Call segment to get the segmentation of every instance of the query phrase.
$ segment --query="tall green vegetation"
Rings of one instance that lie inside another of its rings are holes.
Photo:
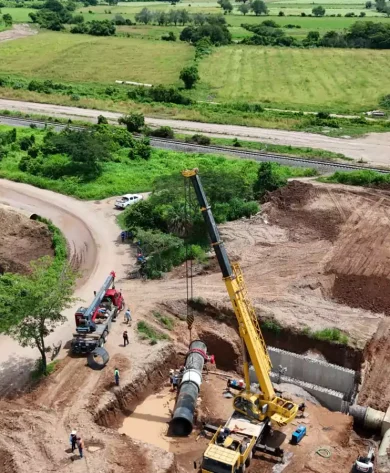
[[[319,47],[352,48],[390,49],[390,24],[383,23],[379,22],[365,21],[356,22],[343,32],[335,31],[328,31],[321,37],[318,31],[310,31],[305,39],[301,41],[291,36],[287,35],[280,26],[273,22],[267,20],[258,25],[252,24],[242,24],[243,28],[255,34],[242,40],[242,44],[263,45],[269,45],[291,47]],[[313,8],[316,12],[316,16],[323,16],[325,10],[320,6]]]
[[[68,154],[43,154],[42,149],[46,147],[46,135],[66,135],[65,131],[59,134],[51,130],[43,130],[23,128],[13,129],[6,126],[0,126],[0,177],[27,183],[84,199],[102,199],[110,196],[128,193],[148,192],[154,189],[156,179],[172,175],[178,176],[182,169],[198,167],[205,176],[210,172],[219,175],[229,174],[242,176],[250,189],[256,179],[258,164],[253,161],[230,159],[210,154],[180,153],[163,150],[152,149],[146,140],[137,140],[124,128],[107,125],[89,127],[90,135],[99,139],[99,135],[103,135],[108,147],[107,160],[98,160],[99,174],[89,173],[82,161],[73,161]],[[313,175],[313,170],[280,166],[277,172],[286,177]],[[52,163],[53,159],[67,160],[71,164],[64,168],[66,172],[60,176],[58,172],[44,174],[49,169],[46,163]],[[21,150],[21,143],[30,142],[33,135],[35,142],[26,150]],[[235,197],[248,200],[247,195],[239,191]],[[31,169],[24,166],[31,161]],[[38,163],[37,169],[34,169],[33,163]],[[73,169],[75,174],[69,172]]]
[[[32,272],[28,276],[6,273],[0,277],[0,332],[10,335],[23,347],[37,348],[41,357],[41,369],[43,374],[47,374],[47,348],[46,339],[58,325],[65,323],[66,319],[62,314],[63,310],[70,307],[74,302],[73,293],[76,279],[76,275],[70,266],[65,262],[58,262],[53,263],[51,257],[45,257],[31,264]]]
[[[129,147],[128,155],[131,160],[140,157],[148,159],[150,155],[150,147],[147,141],[135,141],[130,133],[123,129],[110,127],[106,125],[99,125],[94,128],[81,131],[66,129],[60,133],[50,131],[46,132],[40,145],[35,145],[32,140],[23,139],[21,143],[21,149],[26,150],[27,154],[23,156],[19,163],[19,169],[29,174],[54,179],[60,179],[66,176],[72,176],[77,178],[81,181],[92,181],[101,175],[103,163],[114,160],[113,153],[124,147]]]
[[[256,180],[253,187],[254,193],[257,199],[261,199],[265,196],[267,192],[271,192],[287,184],[287,178],[278,172],[278,168],[270,162],[262,162],[259,167]]]
[[[194,195],[189,201],[185,201],[184,185],[180,185],[182,180],[178,172],[174,174],[156,179],[153,191],[149,198],[126,209],[123,216],[124,226],[134,232],[145,254],[148,258],[147,267],[149,276],[156,277],[182,262],[187,258],[204,260],[204,250],[209,247],[207,233]],[[236,172],[213,171],[210,167],[201,173],[209,200],[213,207],[213,212],[217,223],[244,217],[249,217],[259,210],[258,204],[253,199],[251,179]]]
[[[362,171],[342,172],[337,172],[330,176],[322,179],[325,182],[332,182],[345,184],[349,185],[371,187],[375,187],[390,188],[390,174],[388,174],[367,170],[360,170]]]

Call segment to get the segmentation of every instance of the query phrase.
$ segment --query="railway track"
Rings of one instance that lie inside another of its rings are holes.
[[[390,169],[377,168],[369,166],[342,163],[322,160],[308,159],[279,154],[259,151],[242,150],[238,150],[231,147],[212,145],[201,145],[194,143],[187,143],[179,140],[150,137],[151,145],[156,148],[171,150],[181,152],[188,152],[208,154],[222,154],[227,155],[241,159],[246,159],[255,160],[260,162],[269,161],[290,166],[313,168],[323,173],[341,171],[369,170],[384,173],[390,173]],[[38,128],[43,128],[46,126],[52,126],[59,131],[67,127],[76,130],[81,130],[88,127],[69,124],[65,124],[54,122],[0,115],[0,124],[15,126],[29,126],[34,125]]]

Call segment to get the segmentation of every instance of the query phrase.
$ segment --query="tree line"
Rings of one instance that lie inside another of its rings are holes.
[[[318,31],[312,31],[301,41],[291,36],[286,35],[283,29],[272,20],[267,20],[258,25],[243,24],[240,26],[255,34],[251,37],[243,39],[242,44],[259,45],[266,45],[292,47],[320,47],[345,48],[390,49],[390,24],[369,21],[361,22],[356,22],[344,31],[328,31],[322,37]]]

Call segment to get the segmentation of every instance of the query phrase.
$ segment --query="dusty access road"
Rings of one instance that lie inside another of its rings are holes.
[[[109,274],[111,270],[116,270],[118,280],[124,275],[125,252],[130,252],[129,244],[124,247],[119,245],[119,229],[115,224],[114,215],[111,204],[105,207],[104,202],[88,202],[80,201],[70,197],[24,184],[4,180],[0,180],[0,204],[6,205],[40,215],[52,220],[54,224],[60,228],[68,241],[71,260],[76,263],[82,275],[79,281],[75,297],[81,299],[80,304],[88,304],[92,299],[93,293]],[[21,382],[24,375],[31,366],[32,358],[36,358],[33,350],[21,347],[9,337],[0,336],[0,386],[4,386],[2,377],[11,375],[9,390],[17,377]],[[74,313],[77,308],[73,307],[63,313],[67,316],[68,321],[62,326],[48,339],[49,344],[56,343],[61,339],[64,343],[71,338],[71,334],[74,327]],[[21,376],[16,377],[12,374],[15,368]]]
[[[357,160],[362,159],[369,163],[377,165],[390,165],[390,133],[376,134],[372,133],[360,138],[333,138],[317,134],[241,126],[212,124],[179,120],[151,118],[146,118],[146,123],[153,126],[170,126],[176,131],[206,134],[212,136],[223,136],[229,138],[243,138],[274,144],[316,148],[342,153],[347,156]],[[88,120],[96,122],[98,116],[102,114],[110,120],[116,121],[122,114],[112,112],[40,103],[17,101],[5,99],[0,99],[0,109],[67,118]]]

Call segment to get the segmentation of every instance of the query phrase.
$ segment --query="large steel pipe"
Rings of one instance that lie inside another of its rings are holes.
[[[179,389],[177,399],[171,424],[173,434],[177,436],[187,436],[192,432],[195,407],[202,380],[202,372],[205,361],[207,358],[207,348],[205,344],[199,340],[195,340],[190,344],[189,351],[186,358],[185,364],[185,368]]]

